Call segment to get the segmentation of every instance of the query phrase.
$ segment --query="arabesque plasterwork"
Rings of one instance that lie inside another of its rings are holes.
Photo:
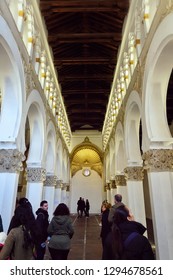
[[[44,182],[46,179],[46,170],[43,168],[27,168],[26,171],[26,180],[29,182]]]
[[[21,152],[16,149],[1,149],[0,152],[0,173],[18,173],[23,170],[23,163],[22,163],[25,159],[25,157]]]
[[[126,186],[126,184],[125,175],[116,175],[115,177],[115,181],[117,186]]]
[[[44,186],[56,186],[57,178],[57,176],[53,175],[48,175],[47,174],[46,179],[44,182]]]
[[[144,162],[144,168],[150,171],[154,172],[158,172],[173,171],[173,150],[171,149],[152,149],[144,153],[142,157]]]
[[[126,180],[131,181],[142,181],[144,178],[144,172],[143,167],[137,166],[133,166],[129,167],[126,167],[124,170]]]

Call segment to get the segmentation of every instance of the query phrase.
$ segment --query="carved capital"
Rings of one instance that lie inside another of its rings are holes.
[[[110,183],[106,183],[106,190],[110,190]]]
[[[110,187],[111,189],[115,189],[116,187],[116,185],[115,180],[111,180],[110,183]]]
[[[126,167],[124,170],[126,180],[131,181],[142,181],[144,178],[144,172],[143,167],[137,166],[134,166],[130,167]]]
[[[67,190],[67,184],[66,183],[62,183],[61,186],[62,191],[63,190]]]
[[[60,189],[62,184],[62,180],[57,180],[56,183],[55,187],[58,189],[59,188]]]
[[[125,175],[116,175],[115,178],[116,185],[121,186],[126,186],[126,184]]]
[[[1,149],[0,152],[0,173],[18,173],[23,170],[23,165],[22,161],[26,160],[25,159],[25,156],[20,152],[16,149]]]
[[[144,168],[149,170],[150,171],[156,172],[173,171],[173,150],[171,149],[152,149],[144,153],[142,157],[144,161]]]
[[[26,180],[29,182],[42,182],[46,180],[46,170],[42,168],[27,168],[26,171]]]
[[[44,182],[44,186],[56,186],[57,178],[57,176],[52,175],[48,175],[47,174],[46,179]]]

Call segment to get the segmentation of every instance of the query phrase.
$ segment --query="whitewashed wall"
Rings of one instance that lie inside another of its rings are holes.
[[[96,172],[92,170],[91,174],[89,177],[85,177],[82,175],[82,171],[80,169],[74,176],[71,181],[71,187],[70,208],[70,212],[72,213],[76,213],[77,209],[77,202],[79,198],[79,197],[83,197],[85,200],[88,199],[90,203],[90,213],[100,213],[101,203],[103,199],[102,196],[103,183],[101,178]]]

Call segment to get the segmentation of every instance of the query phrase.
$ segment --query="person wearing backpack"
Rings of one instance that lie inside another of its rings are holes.
[[[44,200],[40,202],[40,206],[36,212],[37,217],[36,218],[36,222],[37,226],[41,233],[40,239],[36,245],[36,259],[39,260],[43,260],[46,250],[46,243],[48,236],[47,230],[49,225],[48,205],[48,202],[45,200]]]
[[[128,209],[126,206],[122,206],[117,209],[113,218],[113,222],[111,232],[107,236],[104,246],[103,251],[103,260],[113,260],[117,259],[128,260],[154,260],[154,255],[149,240],[143,235],[146,229],[142,224],[133,220],[132,219]]]
[[[33,250],[34,248],[34,244],[38,237],[39,233],[36,227],[36,223],[31,204],[28,200],[27,198],[21,198],[12,218],[10,224],[7,237],[3,246],[0,252],[0,260],[5,260],[10,258],[10,260],[33,260],[34,258],[34,254]]]

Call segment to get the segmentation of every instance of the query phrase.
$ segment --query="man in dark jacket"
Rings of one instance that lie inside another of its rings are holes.
[[[154,260],[154,256],[151,245],[148,239],[143,235],[146,229],[142,224],[133,220],[133,216],[131,216],[127,207],[123,206],[118,208],[115,212],[112,229],[108,234],[105,241],[103,251],[103,260],[114,260],[118,259],[129,260]]]
[[[124,203],[122,201],[122,195],[120,194],[116,194],[114,197],[114,201],[115,203],[110,209],[108,217],[108,221],[112,224],[113,223],[113,219],[116,209],[122,206],[124,206]]]
[[[44,259],[44,255],[46,250],[46,242],[48,235],[47,230],[49,223],[48,207],[48,203],[46,200],[42,200],[40,204],[40,208],[36,211],[37,218],[36,219],[37,227],[41,233],[40,239],[37,245],[36,246],[36,255],[37,255],[36,259],[38,260],[42,260]]]

